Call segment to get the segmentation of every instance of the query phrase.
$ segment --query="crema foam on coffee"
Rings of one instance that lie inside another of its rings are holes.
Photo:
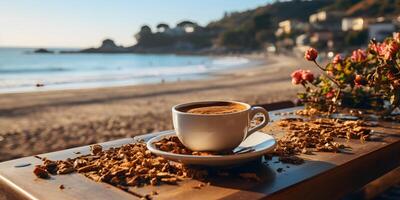
[[[191,105],[180,109],[184,112],[196,114],[212,115],[213,114],[226,114],[238,112],[245,110],[246,108],[245,106],[240,104],[227,102],[218,102],[216,103],[193,105]]]

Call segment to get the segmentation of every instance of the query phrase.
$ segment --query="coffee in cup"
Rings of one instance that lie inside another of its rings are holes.
[[[183,145],[194,151],[220,151],[231,150],[238,146],[246,137],[267,125],[269,118],[268,112],[264,108],[258,107],[252,107],[248,104],[234,101],[205,101],[201,102],[194,102],[177,105],[172,108],[173,124],[177,135]],[[263,121],[255,127],[250,128],[250,123],[254,116],[260,112],[263,116]]]
[[[225,114],[239,112],[246,109],[247,108],[243,105],[239,104],[230,102],[213,102],[215,103],[205,104],[193,105],[181,108],[182,111],[184,112],[196,114],[212,115],[215,114]]]

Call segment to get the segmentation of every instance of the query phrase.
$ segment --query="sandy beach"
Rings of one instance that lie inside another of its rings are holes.
[[[100,142],[163,130],[172,129],[170,108],[175,104],[192,101],[209,100],[234,100],[246,102],[250,104],[267,103],[295,99],[296,92],[302,88],[293,86],[290,81],[290,73],[296,68],[306,68],[312,64],[307,63],[300,58],[280,55],[258,58],[266,61],[261,65],[216,73],[208,79],[132,86],[74,90],[52,91],[0,95],[0,161],[36,154]]]

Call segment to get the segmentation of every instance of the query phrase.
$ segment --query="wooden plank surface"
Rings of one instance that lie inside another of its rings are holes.
[[[140,195],[145,195],[157,190],[158,194],[154,199],[262,199],[268,197],[268,199],[296,199],[300,198],[307,199],[337,199],[359,188],[378,177],[400,165],[400,127],[398,123],[381,123],[381,127],[374,127],[374,135],[373,140],[362,143],[358,140],[351,140],[348,144],[353,148],[351,152],[345,154],[341,153],[316,153],[312,155],[303,155],[307,162],[298,166],[276,162],[276,158],[270,161],[264,160],[243,165],[237,170],[253,170],[263,180],[260,182],[231,177],[219,177],[208,180],[211,184],[200,189],[192,188],[200,183],[198,180],[187,180],[176,185],[148,186],[140,188],[131,188],[131,190]],[[32,174],[33,166],[41,161],[33,157],[29,157],[0,163],[0,200],[4,191],[7,195],[2,198],[17,199],[137,199],[138,197],[103,183],[96,183],[79,174],[53,176],[53,180],[39,180]],[[84,154],[89,153],[89,146],[40,155],[55,160],[78,156],[77,152]],[[129,138],[109,142],[102,144],[105,149],[118,146],[135,141]],[[290,115],[277,115],[276,112],[290,112],[294,109],[287,109],[271,113],[271,119],[275,121],[283,117],[293,117]],[[33,164],[19,169],[14,166],[25,162]],[[278,134],[277,127],[270,126],[265,129],[269,134],[272,129]],[[157,134],[140,136],[139,139],[147,140]],[[62,191],[58,188],[62,183],[67,188]],[[284,172],[278,173],[277,168],[282,168]]]

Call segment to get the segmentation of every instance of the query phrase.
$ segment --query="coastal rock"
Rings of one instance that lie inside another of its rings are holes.
[[[96,48],[92,48],[84,49],[78,52],[81,53],[123,53],[127,52],[127,49],[122,46],[117,46],[113,40],[109,39],[104,39],[100,47]]]
[[[36,53],[53,53],[55,52],[44,48],[40,48],[38,49],[37,49],[33,52]]]

